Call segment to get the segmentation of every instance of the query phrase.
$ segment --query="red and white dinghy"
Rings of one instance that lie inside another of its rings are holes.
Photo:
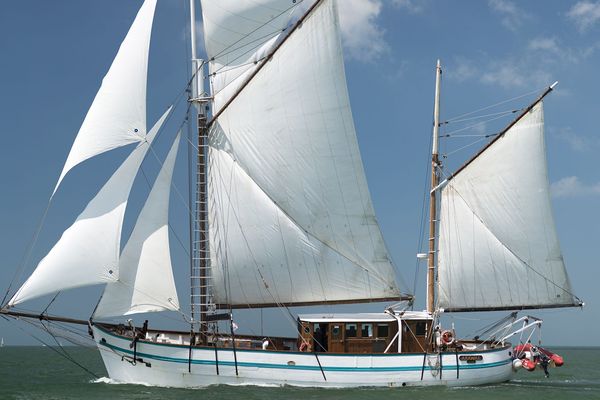
[[[515,346],[514,350],[515,360],[516,363],[520,362],[521,367],[529,371],[535,370],[537,366],[540,366],[544,371],[547,377],[548,375],[547,367],[550,366],[561,367],[564,363],[563,357],[539,346],[532,345],[531,343],[526,343]]]

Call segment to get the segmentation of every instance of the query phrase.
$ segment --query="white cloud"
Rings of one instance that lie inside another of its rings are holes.
[[[473,61],[463,57],[456,57],[454,63],[450,64],[448,68],[444,71],[450,79],[453,79],[459,82],[463,82],[474,78],[480,74],[479,70]]]
[[[575,64],[582,62],[595,54],[600,48],[600,42],[593,43],[586,46],[577,48],[573,47],[563,46],[556,37],[536,37],[538,38],[531,39],[528,44],[528,49],[535,53],[535,58],[539,60],[539,56],[545,56],[544,63],[548,63],[560,61],[564,63]]]
[[[517,7],[512,1],[506,0],[488,0],[488,4],[492,10],[496,12],[502,16],[501,21],[502,25],[514,32],[522,25],[525,20],[529,18],[529,15],[522,10]]]
[[[422,12],[424,8],[422,0],[343,0],[339,2],[339,8],[340,21],[343,43],[349,57],[359,61],[370,62],[389,52],[390,47],[385,38],[385,31],[378,21],[378,20],[385,5],[390,5],[398,9],[405,10],[413,14]]]
[[[567,17],[573,21],[581,32],[585,31],[592,26],[600,21],[600,1],[593,2],[593,1],[584,0],[576,3],[567,13]]]
[[[393,5],[398,8],[402,9],[406,9],[409,12],[414,14],[422,12],[424,8],[423,5],[423,0],[391,0]]]
[[[574,151],[579,152],[596,151],[600,146],[600,142],[597,138],[585,137],[581,135],[576,133],[569,127],[565,127],[557,130],[553,129],[551,131],[553,136],[559,140],[564,142]]]
[[[547,71],[539,67],[530,65],[526,60],[511,60],[490,62],[486,68],[480,79],[482,83],[499,86],[507,89],[514,88],[541,87],[551,83],[551,74]]]
[[[593,55],[596,51],[600,50],[600,41],[598,42],[581,49],[581,55],[583,58],[587,58]]]
[[[481,77],[481,82],[488,84],[501,86],[505,88],[518,87],[524,87],[527,81],[518,66],[508,62],[504,62],[502,63],[497,63],[486,70]]]
[[[561,179],[551,184],[551,192],[554,197],[575,197],[589,195],[600,195],[600,183],[588,185],[581,182],[577,176],[570,176]]]
[[[368,61],[376,58],[389,51],[389,47],[384,38],[384,30],[377,23],[377,19],[381,12],[383,5],[381,0],[343,0],[343,6],[339,6],[340,23],[344,45],[348,51],[348,55],[352,58],[362,61]]]
[[[533,39],[529,41],[528,48],[531,50],[539,50],[548,52],[556,54],[560,54],[561,52],[557,39],[553,37],[549,38],[545,37],[539,37]]]
[[[484,135],[488,133],[487,121],[482,121],[477,123],[476,123],[472,126],[473,132],[474,132],[479,135]]]
[[[448,74],[448,78],[459,82],[470,81],[477,81],[488,85],[501,87],[506,89],[523,88],[542,87],[552,83],[552,74],[536,63],[534,58],[523,57],[521,58],[508,58],[501,60],[489,60],[486,56],[479,60],[473,60],[463,57],[457,57],[453,63],[450,63],[447,70]]]

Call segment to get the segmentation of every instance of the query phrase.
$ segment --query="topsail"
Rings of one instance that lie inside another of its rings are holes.
[[[277,41],[286,34],[285,31],[298,5],[302,1],[294,2],[287,0],[256,0],[250,1],[228,0],[203,1],[202,6],[205,46],[209,61],[209,71],[211,78],[212,93],[214,97],[213,113],[218,112],[221,108],[238,89],[248,75],[252,73],[257,66],[258,62],[262,60]]]

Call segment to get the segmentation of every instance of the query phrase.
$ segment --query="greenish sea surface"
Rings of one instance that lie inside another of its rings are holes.
[[[427,399],[461,400],[465,399],[518,399],[545,400],[564,399],[575,400],[600,399],[600,348],[561,348],[555,347],[551,349],[565,357],[565,367],[550,369],[551,376],[547,380],[540,371],[532,372],[521,371],[514,381],[502,384],[478,387],[450,388],[412,388],[316,389],[285,387],[273,388],[246,386],[216,386],[199,389],[174,389],[109,383],[102,362],[96,349],[72,347],[66,348],[73,358],[102,378],[97,380],[80,368],[64,359],[49,348],[41,347],[2,347],[0,351],[0,399],[22,400],[37,399],[92,399],[115,400],[155,399],[159,400],[178,399],[241,399],[246,400],[261,399],[324,399],[339,400],[366,399],[408,399],[412,400]]]

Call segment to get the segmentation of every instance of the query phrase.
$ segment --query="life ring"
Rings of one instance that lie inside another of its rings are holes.
[[[454,343],[455,339],[453,334],[452,331],[448,330],[446,330],[441,333],[441,340],[444,345],[449,345]]]
[[[306,341],[303,341],[300,346],[299,349],[300,352],[302,352],[306,351],[308,346]]]

